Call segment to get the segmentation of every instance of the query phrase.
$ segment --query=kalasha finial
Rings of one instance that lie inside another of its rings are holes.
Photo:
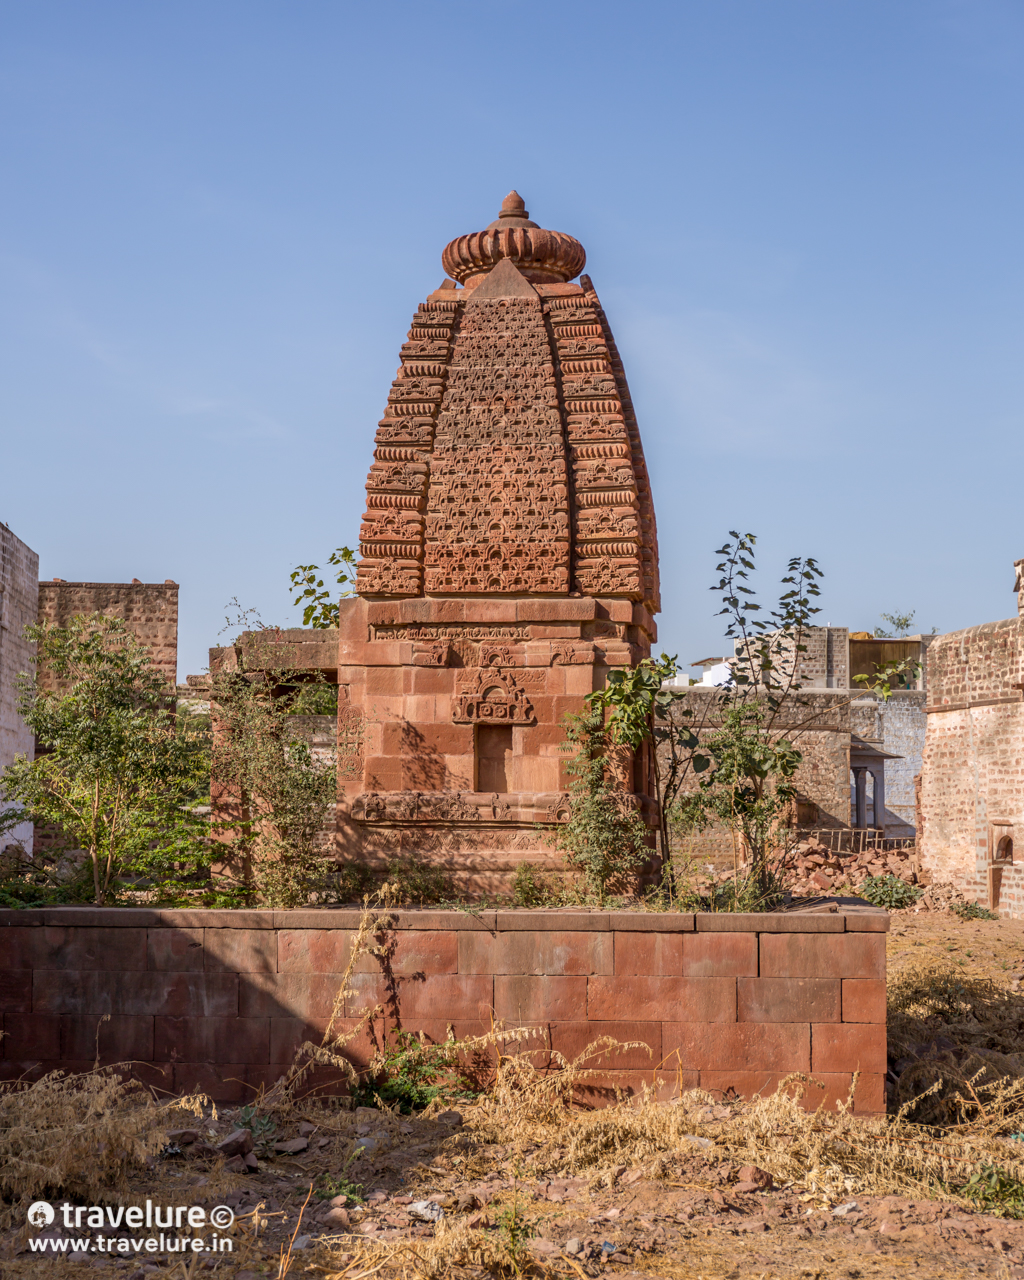
[[[520,219],[525,221],[529,220],[529,214],[525,207],[525,201],[517,191],[513,190],[504,198],[498,220]]]
[[[442,263],[447,273],[458,281],[469,284],[485,275],[502,259],[509,258],[527,279],[536,283],[566,282],[576,276],[586,264],[585,250],[577,240],[562,233],[545,230],[529,218],[523,198],[514,189],[503,200],[498,218],[489,224],[485,231],[459,237],[447,246],[442,255]]]

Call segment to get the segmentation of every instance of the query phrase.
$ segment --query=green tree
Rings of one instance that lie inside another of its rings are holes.
[[[336,762],[333,751],[317,752],[310,743],[311,716],[322,714],[330,687],[322,679],[297,683],[294,672],[259,666],[259,642],[250,663],[258,669],[211,675],[211,707],[215,729],[213,761],[214,829],[223,862],[244,899],[278,907],[299,906],[328,891],[325,877],[337,868],[326,834],[330,811],[337,798]]]
[[[611,740],[639,751],[650,742],[650,764],[659,804],[660,846],[666,887],[672,897],[676,893],[670,847],[670,825],[705,826],[715,818],[727,824],[747,845],[755,900],[767,900],[771,886],[769,859],[774,829],[793,795],[791,780],[801,760],[781,711],[790,696],[800,688],[800,655],[806,651],[805,637],[815,614],[821,571],[813,557],[790,559],[775,608],[764,612],[749,581],[755,569],[756,535],[730,532],[731,541],[718,550],[716,591],[722,600],[719,615],[727,618],[726,636],[734,640],[736,653],[729,682],[705,701],[699,721],[683,690],[666,689],[663,682],[678,671],[676,658],[647,659],[631,670],[611,672],[605,689],[589,695],[591,703],[605,711]]]
[[[910,629],[917,611],[912,611],[908,614],[892,613],[880,613],[881,619],[893,629],[888,631],[875,627],[874,636],[878,638],[904,638],[910,633]]]
[[[613,669],[609,674],[605,688],[587,695],[590,705],[607,717],[607,737],[613,745],[626,747],[636,755],[646,751],[657,807],[658,850],[662,868],[671,874],[670,815],[674,812],[691,770],[706,768],[710,760],[699,752],[699,736],[692,724],[692,713],[683,700],[683,691],[664,687],[666,681],[678,675],[678,657],[662,654],[660,659],[645,659],[632,668]]]
[[[296,592],[293,604],[297,606],[305,603],[303,615],[303,626],[309,626],[315,629],[326,629],[338,626],[339,604],[331,598],[331,592],[320,575],[321,571],[317,565],[299,565],[290,574],[292,590]],[[339,547],[329,556],[328,563],[333,566],[337,566],[336,585],[351,584],[349,589],[341,592],[341,598],[353,594],[355,579],[355,554],[349,547]]]
[[[566,717],[566,751],[573,753],[565,768],[571,777],[568,820],[557,829],[556,840],[569,868],[580,873],[586,890],[603,905],[609,888],[628,888],[634,875],[649,860],[648,830],[629,793],[614,783],[614,747],[604,723],[604,714],[598,705],[583,713]]]
[[[93,901],[99,906],[132,890],[144,889],[158,899],[173,899],[206,874],[212,856],[205,815],[197,809],[209,788],[209,729],[202,717],[175,715],[173,694],[151,662],[150,651],[136,640],[122,620],[97,615],[73,617],[65,626],[43,625],[27,628],[27,637],[36,644],[39,670],[48,673],[54,687],[41,689],[30,675],[21,676],[20,713],[39,743],[36,759],[20,756],[0,775],[0,789],[10,805],[0,817],[5,826],[27,819],[58,832],[52,856],[81,851]]]

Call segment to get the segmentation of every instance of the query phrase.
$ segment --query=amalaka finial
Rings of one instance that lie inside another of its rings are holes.
[[[503,200],[499,216],[485,230],[456,238],[443,250],[442,263],[448,275],[463,284],[478,280],[504,259],[509,259],[525,279],[532,283],[556,283],[569,281],[583,269],[586,259],[583,246],[573,238],[562,233],[546,230],[530,219],[523,198],[513,189]]]

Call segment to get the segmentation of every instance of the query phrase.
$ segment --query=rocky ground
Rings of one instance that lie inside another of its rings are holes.
[[[312,1105],[291,1114],[248,1156],[257,1169],[244,1172],[248,1138],[235,1139],[226,1169],[216,1150],[237,1128],[237,1111],[197,1120],[195,1133],[179,1136],[180,1155],[157,1161],[131,1188],[139,1202],[226,1204],[236,1213],[231,1254],[127,1258],[90,1253],[81,1261],[28,1253],[25,1223],[15,1223],[0,1240],[0,1276],[12,1277],[104,1274],[128,1278],[221,1276],[244,1280],[287,1274],[339,1277],[533,1275],[547,1277],[622,1276],[808,1278],[991,1276],[1024,1280],[1024,1221],[975,1212],[959,1200],[814,1190],[812,1178],[776,1186],[758,1165],[741,1165],[725,1151],[743,1123],[746,1105],[703,1102],[686,1114],[696,1132],[660,1155],[580,1168],[574,1176],[536,1175],[544,1139],[503,1142],[492,1111],[485,1123],[469,1105],[427,1117],[384,1116],[371,1108],[343,1114]],[[944,912],[896,914],[889,942],[892,978],[931,968],[985,984],[1011,1000],[1024,977],[1024,922],[961,920]],[[548,1165],[558,1165],[557,1134],[549,1136]],[[56,1226],[54,1239],[83,1235]]]

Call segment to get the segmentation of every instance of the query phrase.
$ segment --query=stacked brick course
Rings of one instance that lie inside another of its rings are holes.
[[[931,645],[928,658],[928,723],[921,778],[919,843],[924,867],[935,879],[954,882],[970,899],[990,903],[1007,915],[1024,916],[1024,830],[1024,706],[1021,687],[1024,680],[1024,619],[1020,616],[944,635]],[[1000,856],[1006,837],[1017,846],[1010,860]]]
[[[34,737],[18,713],[19,686],[18,675],[34,670],[34,647],[24,639],[24,628],[36,622],[38,603],[38,556],[5,525],[0,523],[0,772],[20,754],[31,757],[34,750]],[[31,852],[33,835],[31,824],[25,823],[0,837],[0,849],[16,842]]]
[[[855,1102],[858,1112],[884,1111],[886,913],[868,910],[770,915],[453,911],[397,911],[389,967],[373,956],[360,956],[339,1027],[354,1030],[365,1007],[384,1005],[387,1024],[443,1040],[451,1024],[459,1037],[488,1031],[493,1020],[543,1028],[544,1038],[533,1041],[572,1058],[602,1035],[650,1047],[614,1051],[598,1064],[602,1075],[588,1087],[594,1101],[656,1082],[663,1092],[700,1087],[720,1094],[769,1092],[790,1072],[809,1072],[825,1089],[811,1092],[810,1105],[846,1097],[854,1072],[861,1072]],[[219,1100],[239,1100],[277,1079],[305,1039],[320,1040],[332,1012],[360,913],[347,910],[215,911],[64,909],[0,912],[0,946],[5,1036],[0,1042],[0,1077],[89,1068],[98,1046],[101,1062],[136,1060],[140,1074],[167,1089],[204,1089]],[[372,1045],[362,1032],[348,1050],[357,1065],[366,1065]]]
[[[73,616],[100,613],[109,617],[123,619],[139,641],[151,649],[153,663],[172,688],[176,682],[178,614],[178,584],[168,580],[161,584],[135,582],[129,583],[95,583],[55,581],[39,583],[38,622],[66,625]]]

